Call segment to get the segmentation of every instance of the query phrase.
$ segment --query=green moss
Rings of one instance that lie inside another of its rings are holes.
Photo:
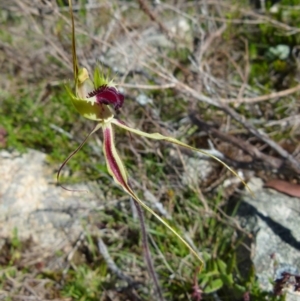
[[[13,96],[7,97],[2,103],[0,109],[0,124],[8,133],[5,147],[9,149],[15,149],[22,152],[29,148],[37,149],[48,154],[48,162],[57,164],[62,163],[67,156],[75,149],[88,133],[89,129],[85,125],[86,121],[80,118],[71,103],[68,96],[63,87],[54,91],[50,98],[44,102],[38,100],[41,90],[34,93],[24,92],[20,91],[18,99]],[[97,172],[92,165],[94,153],[91,147],[87,145],[67,164],[70,172],[77,176],[77,180],[72,181],[82,180],[88,174],[92,177],[96,176]],[[76,131],[85,126],[87,129],[78,133]]]

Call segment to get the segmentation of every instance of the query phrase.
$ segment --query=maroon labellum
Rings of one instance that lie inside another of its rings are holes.
[[[109,87],[105,85],[96,89],[88,94],[88,98],[96,96],[96,102],[99,104],[109,105],[113,105],[114,109],[117,110],[122,107],[122,106],[124,102],[124,95],[118,91],[115,87]]]

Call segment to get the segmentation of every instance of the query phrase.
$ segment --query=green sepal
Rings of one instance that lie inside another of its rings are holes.
[[[94,80],[94,86],[96,89],[103,86],[114,86],[113,81],[108,79],[108,78],[104,76],[103,72],[101,71],[99,66],[96,66],[95,70],[94,71],[93,82]]]
[[[69,86],[66,86],[67,93],[68,93],[71,99],[73,104],[78,112],[84,117],[91,120],[97,121],[102,123],[109,122],[114,116],[111,110],[108,106],[104,105],[99,105],[95,103],[95,98],[90,98],[84,99],[76,97],[72,92]]]

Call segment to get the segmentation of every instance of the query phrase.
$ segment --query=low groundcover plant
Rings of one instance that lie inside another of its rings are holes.
[[[130,132],[150,139],[167,141],[185,148],[202,153],[218,161],[240,178],[232,169],[219,159],[203,151],[190,146],[174,138],[162,135],[158,133],[146,133],[137,129],[132,128],[128,126],[123,122],[115,118],[113,110],[117,110],[122,107],[124,101],[124,97],[118,90],[114,84],[101,74],[100,69],[97,67],[94,72],[92,81],[86,68],[79,68],[77,60],[75,38],[74,17],[73,17],[71,0],[69,2],[72,24],[72,42],[73,68],[75,84],[75,93],[67,86],[67,90],[72,100],[73,104],[79,113],[86,118],[98,122],[92,131],[80,145],[64,162],[60,168],[57,177],[59,178],[60,172],[69,159],[79,151],[91,135],[100,129],[103,131],[103,148],[108,171],[115,181],[127,192],[137,205],[142,207],[152,214],[172,232],[198,258],[202,266],[203,262],[201,258],[195,250],[182,238],[180,234],[169,225],[140,199],[133,190],[130,184],[126,170],[122,161],[116,149],[114,141],[114,127],[116,126]]]

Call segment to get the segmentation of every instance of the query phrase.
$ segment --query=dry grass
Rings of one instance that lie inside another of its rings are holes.
[[[178,137],[201,148],[209,148],[227,163],[242,171],[244,178],[251,177],[255,172],[265,179],[280,175],[298,181],[300,171],[299,154],[299,132],[297,121],[293,116],[299,116],[299,106],[297,99],[300,88],[297,67],[292,74],[292,81],[286,75],[280,85],[276,85],[281,74],[270,74],[270,82],[264,85],[258,81],[260,74],[253,73],[254,62],[250,35],[255,34],[261,25],[268,26],[285,37],[299,36],[299,29],[289,23],[278,20],[271,15],[257,13],[244,1],[172,1],[152,3],[144,0],[132,1],[84,1],[84,6],[74,1],[79,62],[90,70],[99,62],[106,73],[112,72],[115,81],[126,96],[126,103],[119,116],[128,124],[152,132],[157,131]],[[34,104],[47,106],[50,98],[61,85],[72,78],[71,37],[70,19],[67,6],[57,5],[59,1],[13,0],[0,2],[0,102],[9,96],[17,101],[26,93],[38,96]],[[152,143],[142,138],[131,137],[131,144],[128,138],[120,135],[117,140],[120,152],[138,181],[132,183],[149,200],[166,205],[168,213],[173,216],[177,214],[182,218],[180,225],[185,225],[185,214],[193,216],[193,206],[182,209],[184,213],[178,213],[177,202],[183,204],[186,198],[181,176],[187,167],[185,160],[192,155],[174,148],[178,161],[167,154],[165,145]],[[231,176],[217,164],[205,178],[190,187],[202,204],[197,214],[209,217],[240,231],[240,226],[221,211],[229,197],[236,192],[239,182],[225,189],[222,184]],[[38,273],[36,267],[27,273],[16,271],[13,277],[7,277],[0,293],[4,300],[35,300],[71,300],[58,293],[64,284],[35,277]],[[106,287],[101,300],[140,300],[135,289],[121,290]],[[224,197],[216,210],[207,199],[207,195],[214,196],[218,187],[224,188]],[[133,266],[123,258],[122,264],[129,264],[131,272],[143,281],[147,276],[143,274],[140,262]],[[130,236],[127,225],[113,224],[118,239]],[[65,131],[73,137],[82,136],[82,123],[73,124]],[[163,270],[173,255],[168,252],[166,258],[158,256],[160,264],[156,269]],[[109,241],[109,245],[118,253],[127,248],[126,244]],[[191,274],[183,269],[178,286],[189,278],[192,286]],[[107,198],[116,199],[115,192],[106,188]],[[191,296],[187,294],[177,300],[191,300]],[[191,238],[197,232],[190,226]],[[92,127],[85,122],[84,129]],[[191,264],[190,258],[185,259]]]

